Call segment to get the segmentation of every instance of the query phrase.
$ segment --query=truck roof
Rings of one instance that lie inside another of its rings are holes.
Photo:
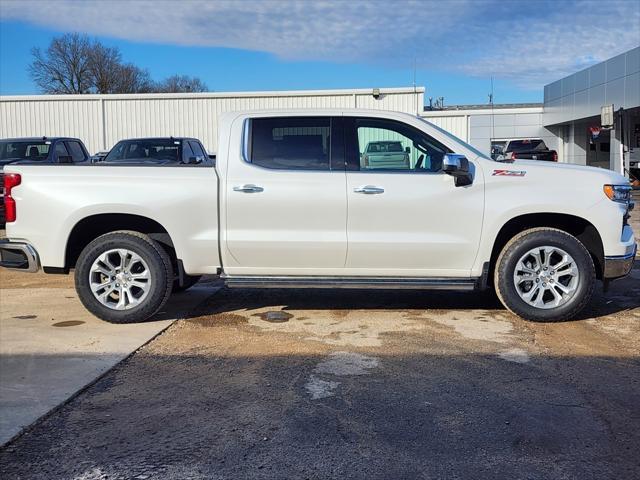
[[[156,137],[142,137],[122,139],[117,142],[124,141],[129,141],[152,140],[170,140],[179,141],[188,140],[201,141],[196,138],[192,137],[177,137],[169,136],[163,137],[160,136]]]
[[[70,140],[81,140],[76,137],[50,137],[42,136],[40,137],[20,137],[12,138],[0,139],[0,141],[17,141],[34,142],[47,141]]]

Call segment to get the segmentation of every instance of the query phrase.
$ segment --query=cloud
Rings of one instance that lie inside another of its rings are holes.
[[[106,1],[59,0],[55,2],[39,0],[0,0],[0,18],[23,21],[62,31],[77,31],[134,41],[191,46],[225,47],[267,52],[285,60],[318,60],[362,63],[384,67],[396,65],[407,67],[415,58],[421,68],[462,73],[482,77],[493,75],[528,88],[535,88],[584,67],[640,44],[640,12],[634,0],[551,2],[452,0],[291,1],[277,0],[255,1],[148,0]]]

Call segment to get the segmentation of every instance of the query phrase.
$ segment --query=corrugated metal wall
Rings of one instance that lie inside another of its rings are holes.
[[[429,115],[429,111],[422,114],[424,119],[445,130],[446,130],[464,141],[469,141],[468,122],[468,115],[450,116],[441,116]]]
[[[300,108],[360,108],[390,110],[415,114],[422,111],[424,88],[400,88],[396,89],[381,89],[379,98],[374,98],[372,89],[276,92],[182,94],[114,95],[0,97],[0,138],[35,136],[69,136],[82,138],[91,153],[111,148],[119,139],[146,136],[192,136],[200,139],[211,153],[217,151],[217,117],[222,112],[261,109]]]

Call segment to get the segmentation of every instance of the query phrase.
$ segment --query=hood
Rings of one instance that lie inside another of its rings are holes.
[[[536,176],[541,175],[547,175],[558,178],[572,178],[574,182],[587,181],[601,182],[604,184],[629,184],[629,180],[620,174],[611,170],[595,167],[563,163],[537,161],[533,160],[517,160],[513,162],[495,162],[495,169],[514,170],[521,170]]]

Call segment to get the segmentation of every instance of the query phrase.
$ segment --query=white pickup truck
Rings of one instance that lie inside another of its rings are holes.
[[[156,166],[116,165],[10,166],[5,169],[6,238],[0,245],[3,267],[63,274],[75,269],[75,283],[81,301],[94,315],[111,322],[143,321],[158,312],[174,289],[187,288],[201,274],[219,274],[229,287],[485,289],[494,288],[507,309],[529,320],[550,321],[571,318],[589,302],[597,278],[606,282],[630,273],[637,246],[627,219],[632,206],[627,179],[611,171],[574,165],[519,161],[512,163],[496,163],[464,142],[418,117],[392,112],[357,110],[275,110],[223,114],[220,119],[217,164],[179,164]],[[399,141],[410,159],[388,168],[369,168],[363,160],[366,146],[377,141]]]

